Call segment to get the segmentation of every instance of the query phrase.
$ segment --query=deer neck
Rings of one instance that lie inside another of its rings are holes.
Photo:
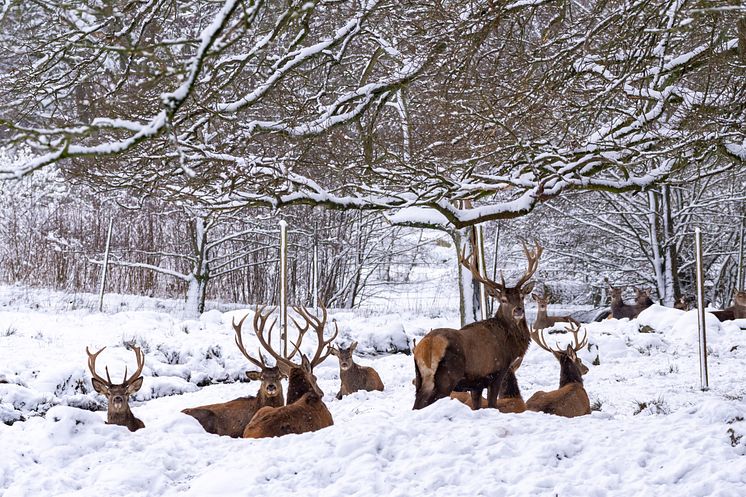
[[[128,426],[135,421],[135,417],[127,404],[123,410],[115,411],[110,406],[107,412],[107,423],[112,424],[124,426]]]
[[[270,396],[263,390],[261,388],[257,395],[259,406],[269,406],[276,407],[283,406],[285,403],[283,394],[281,388],[277,395]]]
[[[582,384],[583,382],[582,376],[576,364],[570,358],[563,354],[560,359],[560,364],[561,368],[560,373],[560,388],[571,383],[578,383]]]

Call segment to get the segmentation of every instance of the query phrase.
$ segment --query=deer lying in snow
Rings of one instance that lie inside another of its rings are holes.
[[[509,370],[506,374],[500,389],[496,403],[496,408],[503,413],[520,413],[526,411],[526,405],[522,397],[515,373],[520,366],[523,359],[523,355],[512,362]],[[450,397],[460,401],[468,406],[473,410],[475,409],[470,392],[451,392]],[[488,408],[488,401],[483,396],[481,399],[481,408]]]
[[[339,361],[341,386],[336,398],[340,399],[345,396],[360,390],[371,391],[384,391],[384,386],[379,375],[372,367],[360,366],[354,362],[352,354],[356,348],[358,343],[354,340],[348,348],[336,347],[330,347],[331,354],[337,357]]]
[[[143,381],[141,374],[144,364],[144,354],[139,347],[133,347],[137,363],[137,369],[128,379],[126,366],[122,384],[113,384],[110,378],[107,365],[105,368],[107,380],[97,374],[95,364],[97,357],[106,347],[102,348],[93,355],[86,346],[86,351],[88,355],[88,367],[92,375],[92,384],[95,391],[105,396],[108,402],[107,419],[107,424],[114,424],[124,426],[133,432],[144,427],[144,423],[133,414],[129,406],[129,397],[135,393],[142,387]]]
[[[182,410],[182,412],[195,418],[203,427],[209,433],[236,438],[242,437],[245,428],[259,409],[266,406],[279,407],[284,405],[284,399],[281,380],[287,377],[287,373],[277,366],[271,367],[266,364],[260,352],[258,361],[247,352],[242,339],[242,326],[248,314],[237,323],[232,323],[235,334],[236,345],[249,362],[260,368],[260,371],[246,371],[248,379],[262,381],[257,395],[237,398],[227,402],[211,404]],[[255,330],[262,328],[267,317],[261,313],[262,308],[257,308],[254,317],[253,325]]]
[[[481,407],[482,390],[487,387],[488,407],[496,407],[498,394],[504,378],[514,360],[525,354],[530,340],[524,312],[524,299],[533,289],[533,282],[528,281],[537,269],[543,248],[537,243],[533,254],[524,243],[523,248],[529,266],[514,287],[508,287],[501,275],[501,283],[496,283],[480,275],[474,255],[468,263],[462,256],[461,263],[470,269],[473,277],[484,285],[488,294],[500,301],[495,317],[469,324],[459,330],[444,328],[432,330],[416,345],[414,352],[416,378],[415,382],[416,392],[413,409],[421,409],[441,398],[449,396],[453,390],[467,390],[471,392],[474,407]]]
[[[736,319],[746,318],[746,291],[737,291],[734,297],[734,305],[722,310],[715,311],[711,311],[711,314],[715,315],[721,322],[724,321]]]
[[[633,319],[637,317],[639,313],[653,303],[647,294],[642,291],[637,290],[637,299],[635,304],[628,304],[624,302],[622,297],[623,287],[612,287],[607,280],[606,282],[610,290],[611,298],[611,317],[615,319],[622,319],[624,318]],[[647,303],[649,300],[650,304]]]
[[[590,403],[587,393],[584,388],[582,376],[589,370],[575,353],[587,345],[587,331],[582,341],[578,342],[579,327],[575,326],[566,329],[574,335],[574,345],[568,345],[564,350],[560,348],[554,349],[548,346],[544,337],[543,330],[531,331],[531,337],[537,345],[553,354],[560,364],[560,380],[559,389],[548,392],[540,391],[531,396],[526,403],[527,410],[538,411],[568,417],[573,417],[590,414]]]
[[[282,407],[264,407],[258,410],[243,432],[243,438],[261,438],[281,436],[292,433],[298,434],[318,430],[333,425],[333,420],[331,414],[323,401],[323,391],[318,387],[316,378],[313,374],[313,368],[325,360],[331,353],[329,344],[335,339],[338,333],[336,326],[333,336],[327,340],[324,339],[324,330],[327,316],[326,309],[322,307],[322,319],[311,316],[304,308],[294,307],[295,311],[306,321],[305,327],[300,327],[293,317],[292,320],[299,332],[298,339],[294,345],[295,349],[289,358],[285,358],[271,347],[271,332],[274,321],[270,327],[267,340],[263,336],[263,329],[257,330],[257,337],[263,347],[278,363],[288,370],[288,384],[287,405]],[[315,354],[311,360],[301,353],[301,364],[293,363],[290,359],[299,351],[303,337],[311,326],[315,329],[317,336],[317,348]]]
[[[536,301],[538,306],[536,319],[532,325],[532,329],[536,330],[550,327],[559,322],[565,322],[579,324],[577,320],[569,316],[548,316],[547,312],[548,306],[548,300],[546,297],[542,297],[536,294],[532,294],[532,298]]]

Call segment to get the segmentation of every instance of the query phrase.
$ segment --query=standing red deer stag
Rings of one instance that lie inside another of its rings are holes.
[[[282,407],[262,407],[255,415],[243,431],[243,438],[261,438],[281,436],[292,433],[298,434],[318,430],[333,425],[332,416],[322,399],[323,393],[316,383],[316,378],[313,373],[313,368],[324,361],[331,354],[330,343],[337,337],[338,331],[335,323],[335,332],[328,340],[323,339],[327,316],[326,308],[322,307],[322,319],[311,316],[304,308],[294,307],[295,311],[305,320],[305,326],[301,327],[292,319],[299,333],[291,358],[300,350],[302,340],[309,328],[313,326],[317,336],[317,349],[311,360],[301,353],[301,363],[297,364],[277,353],[270,344],[273,322],[268,332],[268,339],[264,339],[262,330],[257,330],[257,337],[264,349],[284,368],[288,370],[288,384],[287,405]]]
[[[532,298],[537,302],[538,309],[536,319],[532,325],[532,329],[536,330],[550,327],[559,322],[566,322],[579,324],[575,319],[569,316],[548,316],[547,312],[548,308],[548,298],[540,296],[536,294],[532,294]]]
[[[474,278],[484,284],[488,294],[500,302],[494,317],[466,325],[460,330],[444,328],[432,330],[416,345],[414,355],[416,376],[415,381],[416,393],[413,409],[421,409],[441,398],[449,396],[454,389],[471,391],[472,405],[481,407],[482,390],[487,387],[488,407],[495,407],[500,387],[513,361],[525,354],[530,340],[528,327],[525,319],[524,300],[533,288],[533,282],[528,281],[536,271],[543,248],[537,243],[533,253],[524,243],[523,248],[529,265],[515,286],[508,288],[501,274],[501,283],[496,283],[481,276],[477,268],[474,255],[468,263],[462,256],[461,262],[469,268]]]
[[[553,354],[560,364],[560,378],[559,389],[548,392],[540,391],[531,396],[526,403],[527,410],[538,411],[568,417],[575,417],[591,413],[588,395],[583,385],[582,375],[587,373],[588,369],[575,353],[587,345],[587,331],[582,341],[578,341],[579,326],[575,326],[566,329],[574,335],[574,345],[569,345],[564,349],[554,349],[548,346],[542,330],[531,331],[531,337],[537,345]]]
[[[341,386],[336,398],[340,400],[344,396],[360,390],[371,391],[384,391],[384,386],[377,372],[371,367],[361,366],[355,363],[352,354],[357,346],[357,342],[353,341],[348,348],[336,347],[330,347],[331,354],[337,357],[339,361]]]
[[[95,363],[98,356],[106,347],[102,348],[93,355],[86,346],[86,351],[88,355],[88,367],[92,376],[92,384],[95,391],[105,396],[108,402],[107,419],[107,424],[114,424],[124,426],[133,432],[144,427],[144,423],[133,414],[129,406],[129,397],[142,387],[143,381],[141,374],[144,364],[144,354],[139,347],[133,347],[137,363],[137,369],[128,379],[126,366],[122,384],[115,384],[111,381],[107,365],[105,368],[107,380],[97,374]]]
[[[182,412],[195,418],[203,427],[209,433],[236,438],[242,437],[243,431],[257,411],[264,406],[279,407],[284,405],[284,399],[281,381],[286,375],[279,366],[270,367],[265,363],[263,355],[259,352],[259,359],[255,359],[247,352],[242,340],[242,326],[248,314],[236,324],[234,319],[232,324],[235,334],[235,341],[238,348],[250,363],[258,367],[261,371],[247,371],[246,375],[251,380],[260,380],[261,384],[256,396],[241,397],[227,402],[206,405],[182,410]],[[256,307],[253,323],[255,333],[260,334],[258,330],[264,327],[264,323],[271,312],[262,315],[263,308]]]

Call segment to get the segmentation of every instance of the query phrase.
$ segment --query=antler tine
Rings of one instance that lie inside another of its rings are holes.
[[[466,267],[471,273],[473,278],[484,285],[488,292],[494,296],[495,294],[500,292],[505,288],[505,284],[503,276],[501,271],[501,278],[502,284],[499,284],[482,276],[477,266],[477,257],[475,252],[467,259],[465,256],[465,249],[463,253],[459,253],[459,259],[462,265]]]
[[[522,287],[534,274],[538,268],[539,260],[544,248],[535,240],[535,251],[529,251],[529,250],[525,242],[522,242],[523,250],[528,262],[527,269],[517,282],[516,288]]]
[[[141,348],[134,346],[133,350],[136,356],[137,368],[135,372],[128,379],[127,374],[127,368],[125,365],[125,379],[123,383],[124,385],[128,385],[132,382],[139,378],[141,374],[144,367],[145,362],[145,358],[144,354],[141,349]]]
[[[335,321],[335,332],[328,340],[324,340],[324,333],[327,317],[327,310],[323,304],[320,306],[322,315],[320,319],[309,314],[307,310],[298,306],[293,308],[307,323],[306,329],[311,325],[317,333],[317,347],[314,355],[310,362],[312,368],[321,363],[331,354],[329,346],[338,335],[338,327]],[[300,338],[298,344],[295,350],[299,350]],[[324,349],[326,349],[326,353],[324,355]]]
[[[88,366],[91,373],[93,377],[102,382],[107,383],[108,382],[96,372],[95,365],[96,360],[98,356],[106,347],[103,347],[94,354],[91,353],[88,347],[86,347],[86,351],[88,355]],[[109,378],[108,384],[111,385],[111,381]],[[107,378],[108,376],[108,368],[107,371]]]
[[[297,365],[274,350],[270,344],[271,340],[271,333],[277,319],[273,320],[268,331],[268,337],[266,340],[263,335],[264,327],[268,318],[274,311],[274,306],[267,314],[262,314],[263,307],[257,307],[254,320],[254,328],[256,336],[262,347],[267,352],[274,358],[277,364],[281,363],[290,368],[297,367]]]
[[[557,352],[547,345],[543,333],[543,329],[538,330],[532,330],[529,332],[532,340],[543,349],[549,352]]]
[[[575,346],[574,344],[573,349],[577,352],[583,349],[587,345],[587,341],[588,337],[587,329],[583,328],[584,334],[583,340],[581,341],[578,340],[578,335],[581,328],[580,326],[574,323],[570,323],[570,327],[566,327],[566,330],[572,333],[574,338]]]
[[[249,314],[248,312],[236,325],[235,321],[235,316],[232,320],[232,325],[234,329],[235,335],[234,339],[237,346],[241,353],[254,365],[262,369],[266,368],[266,365],[264,361],[263,356],[259,353],[260,360],[258,361],[248,353],[243,343],[242,334],[242,326]],[[257,308],[257,314],[255,314],[255,326],[256,324],[256,315],[260,312]]]

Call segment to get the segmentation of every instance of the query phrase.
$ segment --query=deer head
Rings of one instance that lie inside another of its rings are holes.
[[[235,334],[235,341],[238,348],[248,361],[260,369],[257,371],[247,371],[246,375],[249,380],[262,381],[259,390],[259,395],[266,398],[279,397],[284,402],[281,381],[287,377],[286,373],[282,371],[279,365],[269,366],[265,361],[261,351],[258,352],[258,360],[248,353],[243,343],[242,334],[242,326],[248,314],[236,324],[234,319],[232,324]],[[262,315],[258,309],[254,316],[253,322],[255,333],[260,334],[268,315]]]
[[[330,350],[331,354],[335,356],[339,359],[340,369],[344,371],[349,370],[354,363],[352,355],[358,344],[358,341],[353,341],[348,348],[338,347],[331,347]]]
[[[92,375],[92,383],[94,390],[105,396],[108,402],[107,422],[111,424],[118,424],[128,426],[131,431],[144,426],[141,421],[134,417],[130,410],[128,402],[130,396],[136,392],[142,387],[143,381],[141,374],[144,364],[144,355],[139,347],[133,347],[137,363],[137,370],[128,378],[126,367],[123,382],[115,385],[111,380],[108,370],[108,366],[105,367],[106,379],[102,378],[96,371],[95,363],[98,356],[106,347],[102,348],[93,355],[86,346],[86,351],[88,355],[88,367]]]
[[[255,315],[255,330],[257,338],[264,350],[274,358],[278,367],[288,378],[288,387],[287,404],[291,403],[310,390],[321,398],[324,394],[317,384],[317,379],[313,373],[313,368],[324,361],[331,353],[330,343],[337,337],[338,329],[335,322],[335,332],[328,340],[323,339],[327,318],[326,308],[322,306],[322,317],[318,318],[311,315],[303,307],[293,307],[294,311],[304,320],[305,324],[300,326],[294,317],[290,317],[298,332],[297,342],[293,343],[294,349],[287,358],[273,349],[271,342],[271,334],[276,320],[273,320],[267,332],[267,338],[263,335],[266,322],[273,309],[266,313],[262,313],[264,308],[257,308]],[[311,327],[317,334],[317,348],[311,360],[299,351],[304,337]],[[300,365],[291,360],[299,352],[301,356]]]
[[[529,281],[538,268],[539,259],[544,249],[535,241],[535,250],[530,251],[525,243],[522,244],[524,253],[527,259],[527,268],[514,287],[508,287],[501,272],[501,282],[497,283],[482,276],[477,266],[477,259],[475,253],[468,260],[461,255],[461,263],[470,270],[473,278],[483,284],[488,295],[498,300],[500,304],[497,312],[505,318],[512,319],[519,322],[525,319],[524,300],[526,295],[530,294],[534,286],[534,282]]]

